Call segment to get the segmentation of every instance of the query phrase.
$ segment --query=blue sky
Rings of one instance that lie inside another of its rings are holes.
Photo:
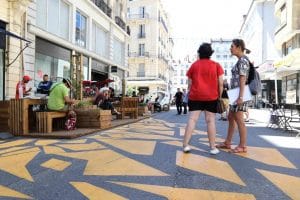
[[[172,29],[172,37],[175,43],[174,52],[175,58],[182,58],[189,54],[194,54],[200,44],[204,41],[210,41],[211,38],[226,38],[230,39],[239,36],[239,31],[242,24],[243,15],[246,14],[251,4],[252,0],[180,0],[162,0],[166,11],[168,12]]]

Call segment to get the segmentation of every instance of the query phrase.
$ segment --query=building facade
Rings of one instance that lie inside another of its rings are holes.
[[[283,103],[292,103],[292,104],[300,102],[300,72],[299,74],[300,66],[300,0],[275,0],[275,16],[279,23],[275,31],[275,44],[278,50],[280,50],[282,58],[281,58],[274,63],[275,68],[277,72],[277,75],[281,77],[282,81],[282,93],[281,95]]]
[[[174,72],[172,78],[172,86],[171,91],[172,97],[176,94],[177,90],[178,87],[179,89],[180,87],[181,91],[188,88],[188,79],[186,75],[186,74],[192,63],[192,62],[187,59],[182,61],[181,60],[177,61],[173,61],[172,65],[174,70]]]
[[[131,36],[128,48],[128,55],[129,75],[127,78],[127,85],[138,92],[146,94],[150,92],[151,93],[159,90],[168,91],[170,88],[170,70],[172,70],[169,62],[172,58],[173,41],[170,37],[171,33],[168,17],[164,10],[160,0],[137,0],[128,2],[128,22],[131,32]]]
[[[277,77],[273,65],[274,61],[280,57],[280,51],[276,49],[275,44],[275,38],[274,34],[277,27],[278,23],[274,15],[275,3],[273,0],[253,0],[248,11],[247,15],[245,15],[243,23],[240,30],[240,37],[244,39],[247,48],[251,50],[251,52],[249,55],[249,59],[253,62],[256,67],[258,67],[257,71],[259,72],[262,83],[262,93],[258,96],[262,101],[271,103],[280,102],[281,98],[280,91],[281,93],[281,81]]]
[[[32,0],[9,0],[5,1],[1,1],[0,14],[0,100],[4,100],[8,96],[15,96],[15,89],[17,81],[20,80],[21,76],[22,68],[24,60],[22,55],[18,56],[22,50],[25,46],[26,42],[17,37],[25,37],[26,33],[25,28],[26,30],[26,10],[28,6]],[[13,33],[16,36],[12,36]]]
[[[224,79],[227,79],[227,82],[230,83],[231,75],[231,70],[237,60],[233,55],[232,57],[230,50],[230,46],[232,42],[232,40],[219,38],[221,39],[211,39],[211,44],[214,51],[213,55],[212,55],[211,59],[217,62],[223,67],[224,71]]]
[[[116,90],[117,94],[122,92],[122,82],[128,70],[126,51],[127,42],[129,37],[126,27],[126,0],[117,0],[113,1],[103,0],[40,0],[36,1],[31,1],[24,6],[25,7],[20,29],[23,37],[32,43],[22,52],[21,61],[16,64],[15,69],[11,66],[5,73],[5,80],[9,83],[4,86],[6,98],[14,97],[16,83],[25,74],[29,75],[35,80],[30,82],[30,87],[35,87],[41,81],[44,74],[48,74],[52,78],[71,78],[77,59],[80,54],[82,70],[80,75],[82,80],[92,80],[101,81],[109,78],[115,81],[111,84]],[[19,19],[15,16],[11,17],[15,20]]]

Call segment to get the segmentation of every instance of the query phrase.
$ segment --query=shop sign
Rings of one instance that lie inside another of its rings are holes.
[[[286,103],[291,104],[295,104],[296,102],[296,90],[289,90],[291,91],[287,91],[286,94]]]

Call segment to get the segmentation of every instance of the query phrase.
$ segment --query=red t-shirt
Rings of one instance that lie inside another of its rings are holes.
[[[16,94],[15,99],[19,99],[19,85],[22,84],[23,90],[23,97],[25,95],[26,89],[26,88],[25,84],[21,81],[19,81],[16,86]]]
[[[220,64],[209,59],[200,59],[198,60],[192,64],[187,73],[188,78],[192,80],[192,82],[189,93],[189,98],[190,100],[199,101],[212,101],[217,99],[219,95],[218,94],[218,77],[224,74],[224,71]]]

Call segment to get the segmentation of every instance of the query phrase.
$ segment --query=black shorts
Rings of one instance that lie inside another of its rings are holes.
[[[188,100],[189,111],[208,111],[213,113],[217,113],[217,98],[216,100],[210,101],[198,101]]]

